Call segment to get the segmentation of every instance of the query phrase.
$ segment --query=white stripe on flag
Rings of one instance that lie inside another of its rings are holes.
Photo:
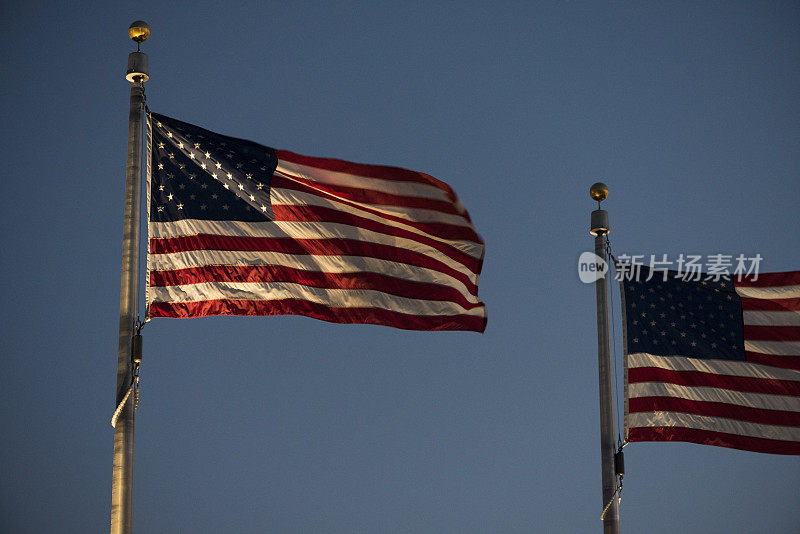
[[[355,228],[351,226],[331,223],[252,223],[272,226],[269,230],[265,231],[263,236],[253,235],[243,237],[263,237],[269,239],[289,238],[296,239],[344,239],[368,243],[375,243],[416,252],[441,262],[457,271],[474,279],[474,272],[463,264],[438,250],[425,244],[407,238],[389,236],[368,230]],[[231,235],[229,234],[218,234],[210,227],[215,225],[198,224],[194,226],[199,231],[188,235]],[[154,234],[170,235],[168,230],[157,230]],[[163,223],[152,223],[156,225]]]
[[[646,427],[683,427],[715,432],[719,432],[751,437],[791,441],[800,441],[800,427],[791,427],[754,423],[718,417],[705,416],[678,412],[658,411],[660,412],[639,412],[629,413],[629,428]]]
[[[748,393],[727,389],[708,387],[693,387],[661,382],[645,382],[628,384],[629,398],[656,397],[665,397],[685,399],[695,401],[724,403],[732,405],[763,409],[800,412],[800,398],[788,396],[753,393]]]
[[[324,233],[324,229],[329,226],[333,228],[342,228],[341,232],[347,232],[348,238],[367,241],[358,237],[364,232],[360,227],[337,223],[319,222],[306,222],[302,223],[285,221],[248,222],[236,221],[222,221],[191,219],[184,219],[170,222],[150,222],[150,238],[166,238],[206,234],[213,235],[255,237],[281,237],[279,229],[283,228],[284,236],[290,236],[287,229],[295,225],[301,225],[305,227],[315,228],[318,233],[316,237],[323,238],[338,237],[333,233]],[[483,246],[477,243],[461,240],[449,240],[432,236],[415,228],[400,224],[388,222],[384,219],[364,212],[366,218],[412,232],[417,235],[431,239],[468,255],[478,260],[483,252]],[[390,245],[395,238],[374,231],[373,234],[385,236],[383,240]],[[350,228],[355,229],[348,231],[344,228]]]
[[[411,315],[424,316],[451,315],[468,315],[480,317],[485,316],[485,308],[479,307],[468,310],[457,304],[447,301],[437,301],[405,298],[374,290],[352,290],[317,288],[301,284],[281,282],[259,283],[214,282],[176,286],[151,287],[153,302],[193,302],[211,300],[253,300],[264,301],[290,299],[306,300],[331,307],[354,308],[378,308]]]
[[[317,168],[283,160],[279,160],[277,170],[284,175],[301,178],[330,185],[335,185],[354,188],[366,189],[389,194],[438,200],[452,202],[445,191],[434,186],[416,182],[407,182],[366,177]]]
[[[402,206],[380,205],[348,200],[350,203],[385,214],[415,222],[428,223],[442,223],[472,228],[471,224],[463,216],[427,209]],[[350,211],[337,208],[338,203],[318,195],[314,195],[302,191],[273,187],[271,191],[272,205],[312,205],[332,207],[340,211]],[[312,202],[307,197],[312,196],[319,199]],[[306,187],[311,187],[302,182],[298,182]],[[285,176],[289,180],[293,179],[289,176]]]
[[[412,225],[388,219],[378,214],[372,213],[363,209],[310,193],[278,188],[271,188],[272,205],[324,207],[377,222],[397,227],[444,242],[448,241],[431,233],[423,231]],[[450,221],[429,221],[407,217],[401,217],[411,222],[424,224],[442,222],[475,231],[470,222],[461,217],[452,215]],[[466,243],[483,246],[478,243],[472,241],[462,240]]]
[[[277,266],[294,268],[307,271],[331,273],[336,274],[370,272],[404,280],[431,283],[453,288],[464,296],[470,303],[478,303],[481,299],[471,294],[462,282],[440,271],[379,259],[357,256],[294,255],[274,252],[199,250],[166,254],[151,254],[151,271],[164,271],[207,266]]]
[[[795,370],[778,368],[769,366],[760,365],[748,362],[727,360],[690,358],[675,356],[664,357],[647,353],[634,353],[628,355],[628,368],[654,367],[664,369],[678,371],[698,371],[712,374],[792,381],[800,381],[800,372]]]
[[[765,354],[788,356],[800,355],[800,342],[794,341],[774,341],[752,340],[745,340],[745,350]]]
[[[756,287],[750,287],[736,286],[735,290],[741,297],[763,299],[772,299],[800,298],[800,285],[794,285],[790,286]]]
[[[800,311],[746,311],[743,312],[743,320],[745,325],[764,326],[800,326]]]

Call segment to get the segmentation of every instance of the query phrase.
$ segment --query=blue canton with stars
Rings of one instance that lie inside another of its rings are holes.
[[[731,280],[684,280],[674,271],[654,271],[651,279],[647,281],[651,270],[641,265],[637,281],[636,272],[627,267],[617,269],[633,274],[632,280],[624,279],[622,285],[625,312],[627,349],[628,354],[641,352],[664,356],[679,356],[708,359],[745,360],[742,310],[741,301]]]
[[[151,113],[152,135],[150,218],[151,222],[164,222],[188,219],[255,222],[273,219],[270,197],[270,183],[277,164],[277,158],[273,149],[253,142],[221,135],[187,123],[158,114]]]

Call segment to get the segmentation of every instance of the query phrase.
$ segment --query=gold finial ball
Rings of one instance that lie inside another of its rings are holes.
[[[150,27],[146,22],[142,21],[135,21],[130,25],[129,30],[129,35],[132,40],[138,43],[144,42],[149,38],[150,34]]]
[[[590,190],[590,194],[591,198],[598,202],[601,202],[607,198],[608,194],[608,186],[601,182],[597,182],[591,186]]]

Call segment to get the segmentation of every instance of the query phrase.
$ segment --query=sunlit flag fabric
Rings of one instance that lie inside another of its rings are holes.
[[[486,324],[486,308],[478,297],[478,283],[484,252],[483,242],[473,227],[469,215],[448,185],[423,173],[396,168],[305,156],[218,134],[153,112],[149,117],[150,171],[148,180],[149,232],[147,305],[150,317],[197,317],[217,315],[269,315],[296,314],[339,323],[369,323],[416,330],[467,330],[483,332]]]
[[[671,271],[654,273],[648,282],[649,272],[644,266],[638,280],[623,281],[626,353],[626,399],[625,424],[628,441],[682,441],[776,454],[800,454],[800,272],[759,274],[725,280],[684,280]]]

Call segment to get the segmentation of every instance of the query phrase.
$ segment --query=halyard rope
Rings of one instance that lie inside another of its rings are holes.
[[[131,394],[138,385],[139,378],[137,375],[133,380],[128,390],[123,398],[120,402],[115,411],[111,419],[111,426],[115,427],[118,419],[123,409]]]
[[[614,501],[615,495],[620,494],[619,499],[620,504],[621,502],[621,494],[622,484],[620,483],[616,488],[610,499],[604,508],[600,516],[601,521],[602,519],[603,521],[608,510]]]

